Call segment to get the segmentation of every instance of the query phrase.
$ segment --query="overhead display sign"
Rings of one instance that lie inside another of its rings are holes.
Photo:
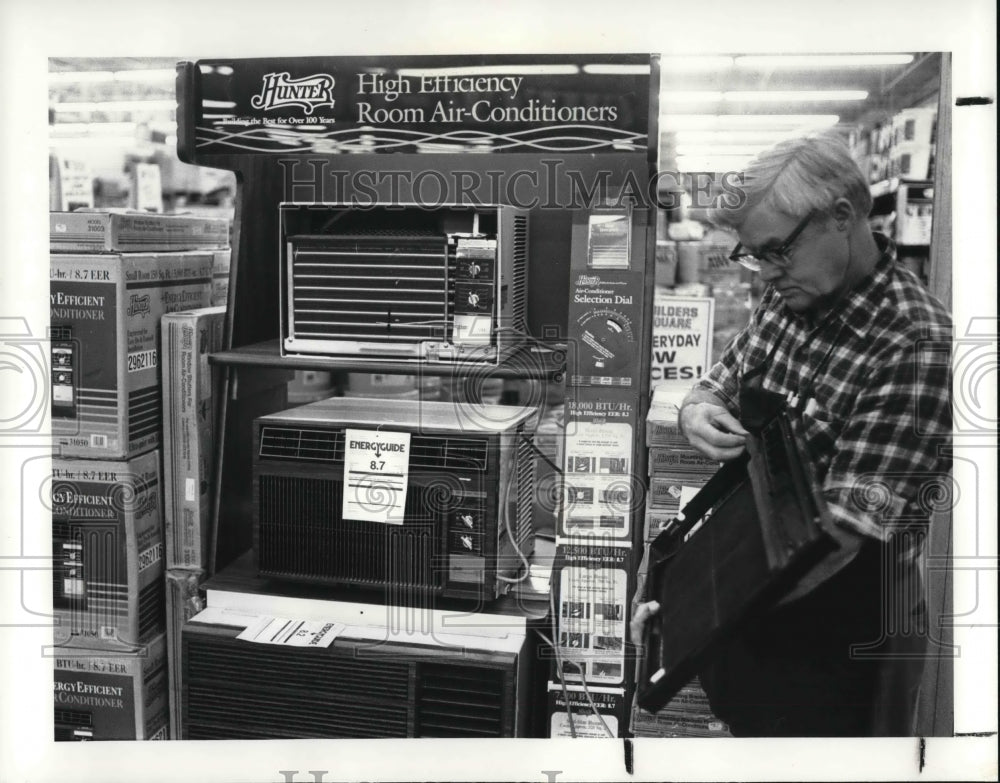
[[[454,152],[501,153],[616,153],[647,150],[652,58],[648,55],[426,56],[420,57],[210,59],[197,61],[194,94],[195,147],[199,152],[231,154]]]

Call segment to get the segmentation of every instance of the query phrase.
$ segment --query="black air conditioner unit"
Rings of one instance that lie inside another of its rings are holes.
[[[327,647],[283,647],[237,639],[243,628],[211,622],[211,609],[187,622],[182,631],[183,739],[411,738],[415,737],[484,738],[525,736],[529,723],[533,652],[523,631],[498,648],[452,647],[391,639],[354,638],[344,631]]]
[[[526,426],[536,412],[534,408],[386,399],[332,398],[259,418],[255,421],[253,479],[254,546],[260,575],[299,582],[374,589],[391,588],[399,593],[492,600],[505,594],[534,549],[532,510],[535,459]],[[409,436],[405,501],[392,524],[352,517],[344,498],[362,495],[344,456],[365,433],[399,433]]]

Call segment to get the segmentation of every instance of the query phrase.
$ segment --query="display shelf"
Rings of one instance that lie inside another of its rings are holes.
[[[386,605],[385,590],[367,590],[295,583],[259,575],[252,551],[248,551],[204,582],[200,589],[227,594],[229,604],[240,602],[238,596],[246,596],[246,602],[241,608],[245,611],[253,611],[266,605],[283,603],[270,598],[291,599],[284,601],[285,605],[294,605],[295,600],[310,602],[315,607],[325,602],[337,602],[360,605],[370,604],[376,607]],[[555,547],[550,541],[538,540],[534,554],[529,559],[533,575],[544,573],[546,589],[531,588],[526,580],[524,587],[496,600],[477,604],[473,613],[467,601],[423,595],[407,595],[405,591],[393,591],[392,600],[397,602],[409,600],[414,608],[457,613],[452,625],[457,629],[462,621],[474,634],[477,627],[489,628],[488,624],[478,624],[471,620],[476,613],[517,617],[536,622],[549,619],[549,605],[547,585],[547,575],[551,570]],[[209,606],[213,595],[209,592]]]
[[[896,177],[889,179],[880,181],[871,185],[871,194],[873,199],[896,193],[902,184],[913,187],[925,187],[934,185],[931,180],[901,178]]]
[[[209,359],[212,364],[236,367],[266,367],[295,370],[308,369],[330,371],[361,372],[376,372],[390,374],[417,374],[433,376],[451,376],[459,371],[461,375],[488,375],[495,378],[560,380],[565,372],[565,353],[564,349],[522,348],[500,365],[460,363],[423,363],[359,358],[334,358],[322,356],[281,356],[279,341],[275,339],[212,354]]]

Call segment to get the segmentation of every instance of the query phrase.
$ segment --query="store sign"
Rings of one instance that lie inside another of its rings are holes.
[[[663,383],[678,383],[688,388],[710,368],[713,327],[714,302],[713,298],[672,296],[658,289],[655,293],[652,324],[651,382],[654,386]]]
[[[199,105],[194,107],[197,149],[202,152],[236,154],[446,152],[508,153],[513,152],[588,153],[646,151],[648,140],[651,58],[647,55],[515,55],[490,57],[281,58],[276,59],[204,60],[197,63]]]

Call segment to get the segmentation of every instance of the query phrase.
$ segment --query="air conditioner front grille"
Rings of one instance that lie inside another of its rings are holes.
[[[187,635],[185,644],[186,734],[188,739],[408,737],[411,666],[405,662],[365,659],[365,655],[339,654],[321,650],[290,650],[228,639],[216,639]]]
[[[258,551],[261,572],[272,576],[375,586],[390,585],[404,587],[411,586],[438,591],[442,589],[446,572],[437,562],[444,552],[444,525],[427,515],[438,502],[432,497],[425,497],[426,489],[420,486],[409,486],[401,524],[386,524],[342,519],[343,484],[336,480],[263,475],[259,478]],[[445,517],[439,509],[434,516]]]
[[[446,237],[409,234],[355,234],[289,237],[292,330],[296,338],[358,340],[384,342],[444,339],[448,312],[450,255]]]
[[[440,648],[429,661],[424,648],[388,641],[357,642],[338,638],[328,649],[274,647],[235,639],[238,629],[209,629],[191,623],[184,628],[182,645],[183,713],[184,739],[204,739],[446,737],[502,737],[516,734],[517,677],[510,661],[477,664],[458,650],[442,660]]]
[[[418,730],[420,737],[504,737],[505,678],[502,671],[490,669],[426,664],[419,671]]]

